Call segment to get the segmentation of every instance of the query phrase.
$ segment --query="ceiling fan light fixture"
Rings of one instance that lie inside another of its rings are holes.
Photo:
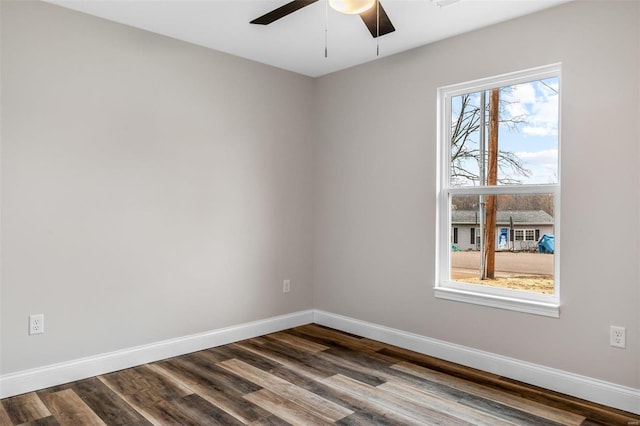
[[[430,0],[433,2],[438,6],[440,7],[444,7],[450,5],[459,1],[460,0]]]
[[[329,5],[335,10],[341,13],[348,14],[359,14],[364,12],[369,9],[375,5],[376,0],[329,0]]]

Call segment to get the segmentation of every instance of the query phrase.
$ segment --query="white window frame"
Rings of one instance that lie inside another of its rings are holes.
[[[535,236],[535,229],[524,229],[524,241],[536,241]],[[531,234],[531,238],[528,238],[530,234]]]
[[[438,88],[438,173],[437,210],[436,282],[434,290],[435,297],[450,300],[558,318],[560,314],[560,237],[560,180],[561,90],[559,90],[558,180],[557,184],[537,185],[514,185],[450,187],[451,151],[450,147],[451,129],[451,98],[467,93],[472,93],[554,77],[557,77],[561,87],[561,63],[550,65]],[[490,195],[513,194],[554,194],[554,294],[550,295],[454,281],[450,279],[451,250],[449,245],[451,228],[451,196],[465,194]]]
[[[525,242],[530,241],[537,241],[535,237],[535,232],[536,230],[532,228],[523,228],[521,229],[514,229],[514,241],[521,241]],[[528,233],[532,234],[532,238],[528,238]],[[519,239],[517,238],[519,234],[523,238]]]

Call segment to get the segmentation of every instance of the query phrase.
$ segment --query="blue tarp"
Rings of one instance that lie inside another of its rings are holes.
[[[540,239],[538,243],[538,249],[539,253],[548,253],[553,254],[554,252],[554,235],[544,234]]]

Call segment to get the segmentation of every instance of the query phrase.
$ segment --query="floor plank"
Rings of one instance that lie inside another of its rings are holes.
[[[447,414],[475,425],[492,426],[511,426],[518,423],[509,421],[498,416],[488,414],[482,410],[475,410],[464,405],[459,402],[441,398],[400,383],[392,382],[388,382],[378,387],[378,388],[415,403]]]
[[[51,413],[41,400],[37,394],[33,392],[5,399],[2,402],[5,410],[13,424],[19,424],[26,423],[51,416]]]
[[[459,400],[469,395],[497,402],[566,425],[580,425],[584,422],[585,417],[574,413],[547,406],[521,397],[498,391],[492,388],[454,377],[419,366],[404,362],[392,366],[392,369],[405,372],[411,376],[419,377],[419,380],[412,380],[405,377],[397,379],[426,392],[439,395],[448,393],[453,395],[455,399]]]
[[[195,421],[195,424],[202,425],[212,425],[239,426],[245,424],[243,422],[196,394],[191,394],[181,399],[174,401],[174,405],[184,414]]]
[[[282,363],[289,364],[298,364],[302,369],[304,365],[317,372],[319,377],[328,377],[335,374],[341,374],[374,386],[384,383],[384,380],[378,376],[377,372],[365,371],[358,365],[354,366],[348,363],[336,362],[335,358],[325,356],[325,351],[319,352],[315,354],[311,354],[301,351],[294,350],[275,343],[271,343],[256,347],[254,346],[249,349],[256,351],[265,350],[269,350],[285,359]]]
[[[257,344],[263,344],[267,343],[272,340],[275,340],[297,349],[315,353],[326,350],[330,349],[330,346],[323,345],[289,334],[282,332],[277,333],[269,334],[264,341]]]
[[[0,425],[10,425],[14,423],[12,421],[5,409],[3,404],[0,404]]]
[[[336,375],[323,380],[323,382],[349,393],[356,395],[360,398],[365,398],[385,407],[389,410],[406,416],[425,424],[452,425],[468,425],[473,424],[427,407],[416,404],[377,387],[368,385],[345,376]]]
[[[332,402],[304,389],[294,385],[287,381],[241,361],[236,359],[220,362],[219,365],[237,375],[253,382],[277,395],[294,403],[306,409],[310,412],[330,422],[338,420],[353,413],[352,411]]]
[[[373,422],[367,424],[384,424],[387,422],[397,425],[423,425],[423,423],[416,421],[409,417],[405,416],[400,413],[396,413],[372,401],[365,399],[359,397],[323,383],[321,381],[311,380],[298,373],[283,366],[271,372],[276,375],[296,385],[353,411],[355,413],[336,422],[337,424],[350,423],[358,424],[368,418]]]
[[[317,416],[313,413],[306,410],[302,407],[284,398],[282,398],[267,389],[263,389],[247,395],[243,397],[266,410],[271,412],[276,416],[294,425],[322,426],[334,424],[333,423]]]
[[[106,424],[71,388],[63,391],[53,393],[48,395],[43,402],[45,403],[49,410],[61,426],[75,426],[79,425],[94,426],[105,426]]]
[[[74,383],[71,388],[104,422],[110,425],[123,426],[146,426],[151,424],[147,420],[106,386],[98,378],[92,378]]]
[[[341,332],[314,324],[309,324],[291,330],[287,330],[287,332],[304,338],[313,340],[317,343],[334,347],[343,347],[357,350],[368,351],[377,351],[380,347],[380,343],[376,342],[346,333]]]
[[[285,365],[295,369],[300,372],[314,379],[319,380],[323,378],[328,377],[334,373],[323,368],[320,364],[315,362],[315,358],[306,354],[301,354],[300,351],[293,350],[274,343],[268,343],[261,345],[256,345],[251,342],[243,342],[238,344],[245,349],[253,352],[256,354],[277,362],[281,365]]]
[[[291,426],[291,424],[280,418],[274,415],[270,415],[270,416],[257,420],[248,424],[251,426]]]
[[[53,415],[47,417],[36,420],[29,422],[20,424],[20,426],[59,426],[60,424]]]
[[[210,380],[210,378],[200,375],[198,370],[190,369],[188,365],[184,367],[180,365],[179,360],[170,360],[160,363],[159,367],[165,370],[165,374],[171,375],[184,383],[205,400],[242,422],[248,424],[259,420],[268,417],[270,413],[251,403],[243,398],[244,393],[238,391],[234,388]],[[251,392],[261,389],[258,385],[251,388],[246,388]]]

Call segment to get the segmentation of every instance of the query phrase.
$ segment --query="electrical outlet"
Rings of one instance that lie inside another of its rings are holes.
[[[44,314],[34,314],[29,316],[29,335],[40,334],[44,333]]]
[[[610,326],[610,346],[615,347],[622,348],[626,348],[626,330],[624,327],[614,326]]]
[[[290,280],[284,280],[283,283],[283,293],[289,293],[290,291]]]

